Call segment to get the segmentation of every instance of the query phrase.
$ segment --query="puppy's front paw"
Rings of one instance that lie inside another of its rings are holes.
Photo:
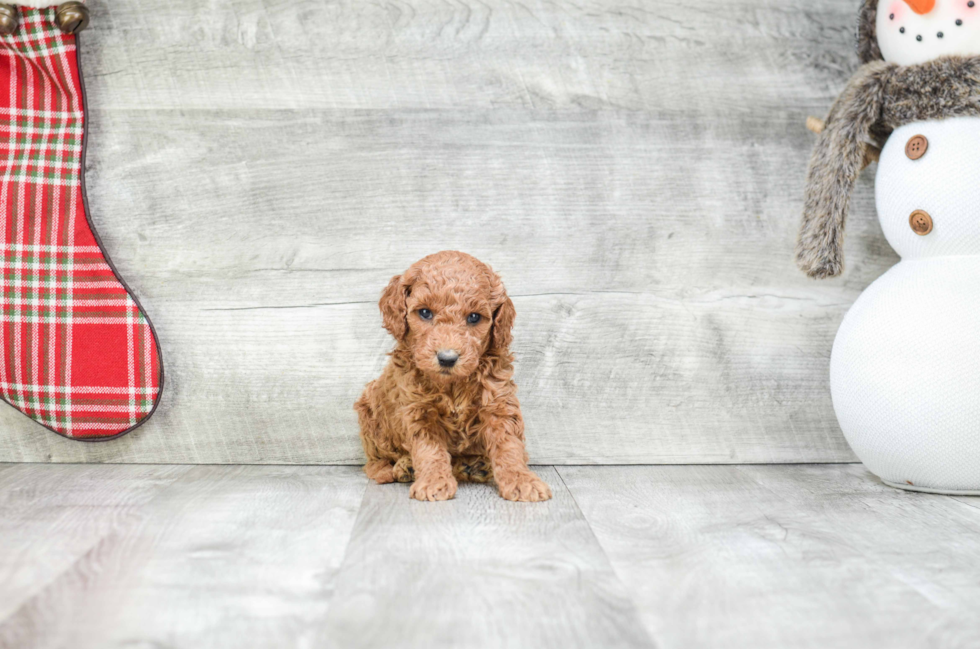
[[[411,498],[423,501],[442,501],[452,499],[457,491],[457,480],[448,474],[437,474],[417,477],[411,488],[409,494]]]
[[[403,456],[395,463],[393,471],[394,479],[400,483],[406,483],[414,481],[415,478],[413,465],[409,456]]]
[[[386,484],[394,481],[393,468],[391,462],[384,460],[371,460],[364,466],[364,470],[367,476],[379,484]]]
[[[546,501],[552,498],[552,493],[549,486],[531,471],[520,471],[522,472],[509,473],[495,477],[501,497],[511,501],[534,502]]]

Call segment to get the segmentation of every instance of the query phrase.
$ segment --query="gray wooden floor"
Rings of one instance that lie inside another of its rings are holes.
[[[556,494],[551,503],[531,505],[504,502],[485,485],[464,485],[453,502],[432,504],[409,501],[407,485],[370,486],[355,467],[79,465],[0,465],[0,647],[277,647],[830,647],[972,647],[980,640],[980,500],[898,492],[883,486],[860,465],[538,467]]]

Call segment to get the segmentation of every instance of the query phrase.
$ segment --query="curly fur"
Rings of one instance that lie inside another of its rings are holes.
[[[379,483],[414,481],[409,496],[421,500],[445,500],[454,497],[458,481],[486,482],[492,475],[501,496],[510,500],[539,501],[551,498],[550,488],[529,469],[524,442],[524,426],[513,377],[513,358],[509,348],[516,311],[499,277],[487,265],[464,253],[447,251],[425,257],[388,283],[379,302],[384,326],[397,342],[382,375],[368,385],[355,406],[359,418],[361,439],[368,461],[364,468],[368,476]],[[460,355],[452,368],[441,367],[435,354],[450,348]],[[425,307],[434,314],[431,320],[423,320],[418,312]],[[482,316],[476,325],[466,320],[473,312]]]
[[[869,145],[881,146],[895,128],[916,121],[980,115],[980,57],[945,57],[917,65],[904,66],[872,60],[857,71],[833,106],[811,156],[805,190],[804,212],[796,252],[797,265],[812,278],[838,276],[843,271],[843,239],[845,222],[852,190],[859,174]]]

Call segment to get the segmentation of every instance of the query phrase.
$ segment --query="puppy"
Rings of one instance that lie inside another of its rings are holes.
[[[485,481],[492,475],[502,498],[518,501],[543,501],[552,497],[549,487],[529,469],[524,442],[524,425],[513,379],[512,354],[508,351],[516,311],[499,277],[485,264],[462,252],[446,251],[427,256],[390,281],[379,302],[384,326],[397,343],[381,376],[369,384],[355,406],[359,418],[361,439],[368,461],[363,470],[378,484],[414,481],[409,495],[417,500],[436,501],[454,498],[458,480]]]

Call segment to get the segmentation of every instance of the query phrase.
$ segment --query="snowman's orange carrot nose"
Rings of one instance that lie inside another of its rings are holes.
[[[924,15],[932,11],[935,6],[935,0],[904,0],[917,14]]]

